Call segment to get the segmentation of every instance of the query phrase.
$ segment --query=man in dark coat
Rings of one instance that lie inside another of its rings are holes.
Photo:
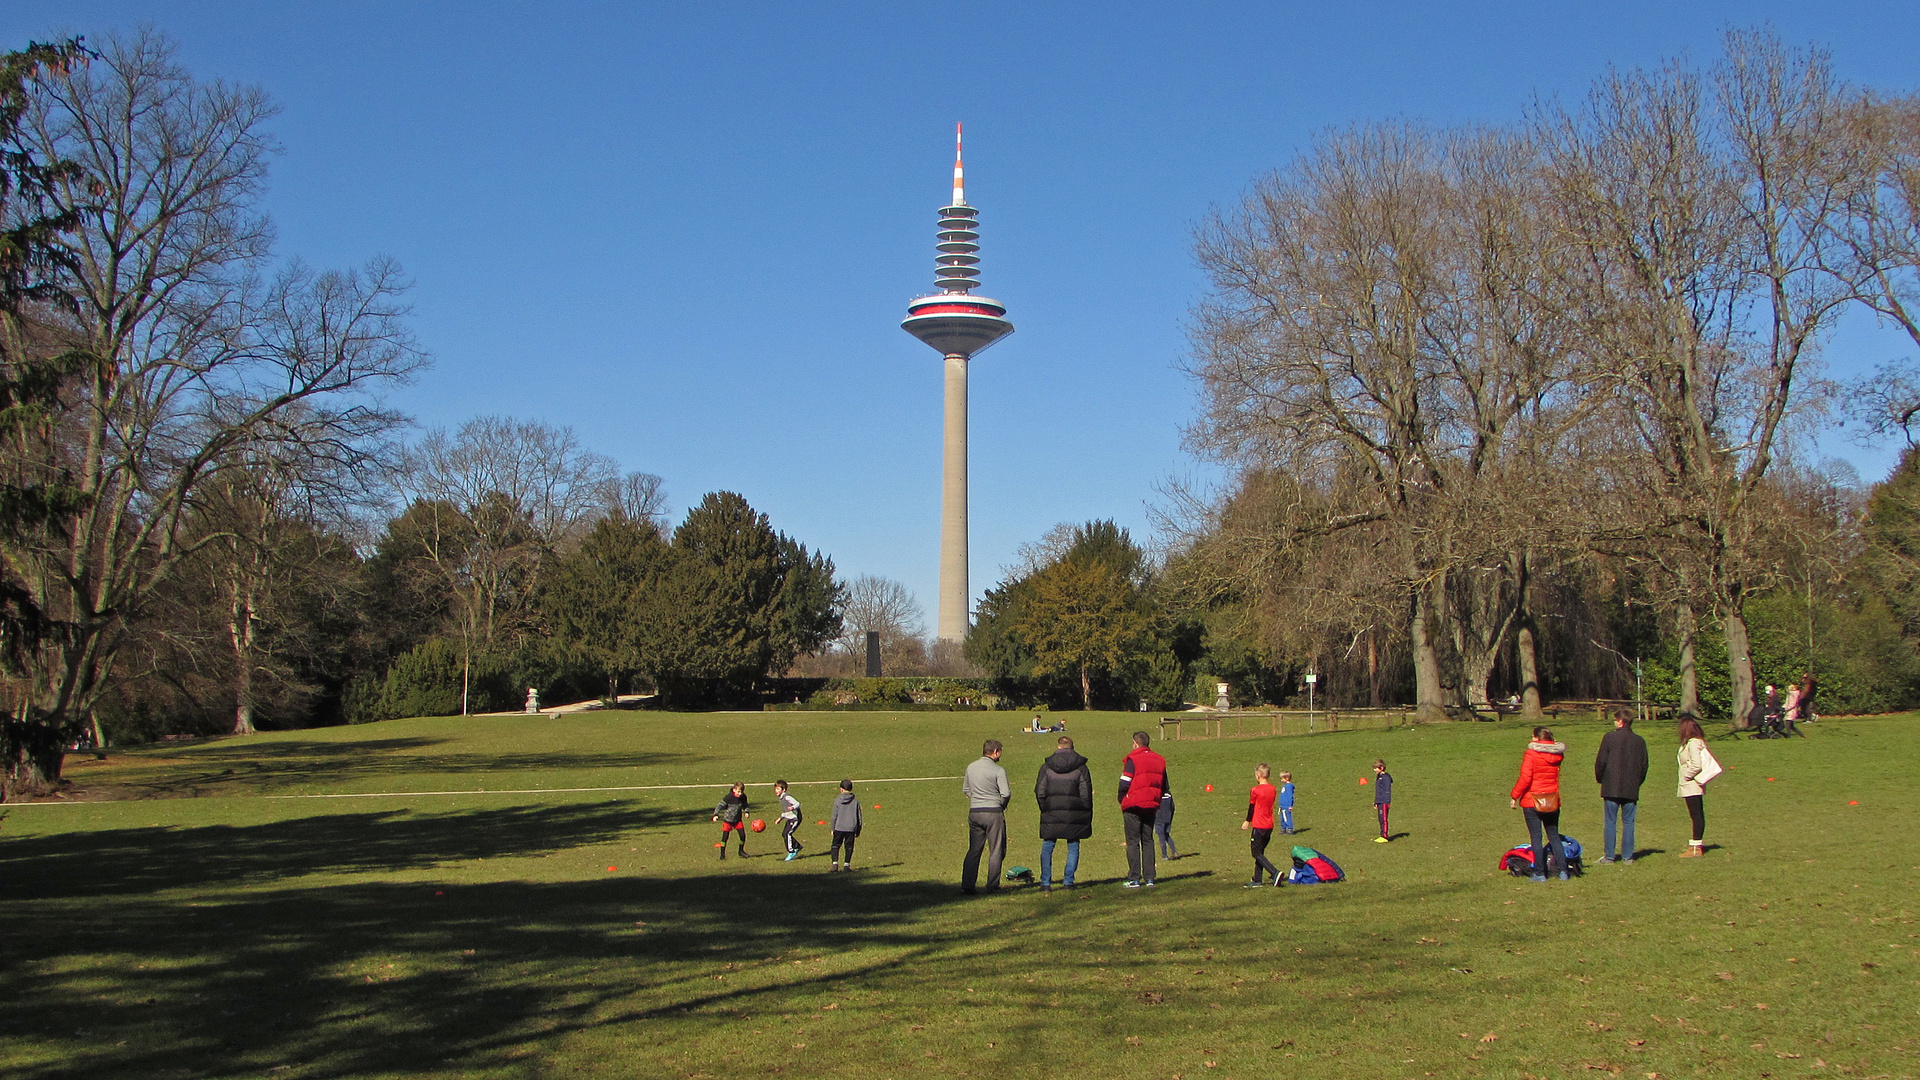
[[[1595,778],[1600,785],[1604,803],[1604,836],[1605,854],[1601,861],[1632,863],[1635,855],[1634,834],[1638,795],[1648,771],[1648,753],[1646,741],[1632,731],[1633,713],[1625,707],[1613,713],[1614,729],[1603,737],[1594,765]],[[1621,826],[1621,845],[1616,849],[1616,818]]]
[[[1090,837],[1092,832],[1093,798],[1088,759],[1074,751],[1071,737],[1061,736],[1057,741],[1057,751],[1042,763],[1036,780],[1035,795],[1040,809],[1041,861],[1041,889],[1050,892],[1052,859],[1056,841],[1066,841],[1064,887],[1073,889],[1080,852],[1080,841]]]

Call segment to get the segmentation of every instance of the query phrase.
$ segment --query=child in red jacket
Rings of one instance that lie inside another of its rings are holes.
[[[1274,810],[1278,792],[1270,781],[1271,770],[1267,762],[1256,766],[1255,784],[1250,791],[1247,815],[1242,827],[1251,833],[1251,852],[1254,863],[1252,880],[1246,884],[1246,888],[1259,888],[1267,884],[1262,877],[1263,870],[1269,877],[1272,887],[1280,887],[1285,879],[1283,874],[1265,855],[1274,827]]]

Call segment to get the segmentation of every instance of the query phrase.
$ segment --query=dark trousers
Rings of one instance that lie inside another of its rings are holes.
[[[1697,845],[1704,840],[1705,819],[1703,803],[1703,795],[1690,795],[1683,797],[1692,823],[1692,842]]]
[[[1277,882],[1281,877],[1281,872],[1267,857],[1265,853],[1274,832],[1271,828],[1256,828],[1251,830],[1251,852],[1254,863],[1253,882],[1261,882],[1263,869],[1272,881]]]
[[[1170,814],[1163,817],[1157,817],[1154,826],[1155,836],[1158,842],[1161,856],[1170,859],[1178,858],[1177,848],[1171,835],[1171,829],[1172,819]]]
[[[1567,870],[1558,827],[1560,811],[1539,812],[1529,807],[1523,810],[1528,827],[1533,851],[1535,855],[1535,877],[1544,874],[1559,874]],[[1546,838],[1545,854],[1546,864],[1544,870],[1540,862],[1543,830]]]
[[[1153,833],[1156,810],[1152,809],[1140,810],[1126,809],[1121,813],[1126,845],[1129,871],[1129,880],[1147,882],[1155,880],[1156,868],[1155,842]]]
[[[969,812],[969,848],[963,864],[962,877],[962,890],[971,891],[975,889],[982,853],[987,854],[987,890],[1000,888],[1000,877],[1006,849],[1005,812],[997,810],[974,809]]]
[[[783,840],[788,853],[797,853],[801,846],[796,837],[796,833],[801,823],[798,818],[785,820],[783,827]]]
[[[831,851],[830,856],[832,862],[840,862],[843,843],[845,851],[845,863],[850,866],[853,855],[857,834],[850,832],[836,831],[832,832]]]
[[[1376,808],[1381,837],[1390,838],[1389,823],[1390,803],[1377,803]]]

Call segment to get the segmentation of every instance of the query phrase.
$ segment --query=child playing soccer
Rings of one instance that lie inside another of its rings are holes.
[[[1291,835],[1295,832],[1293,814],[1295,802],[1295,791],[1290,772],[1282,771],[1279,777],[1281,781],[1278,790],[1276,805],[1279,817],[1279,829],[1283,835]]]
[[[1283,876],[1279,870],[1265,855],[1274,827],[1274,808],[1277,792],[1269,780],[1271,772],[1269,764],[1261,763],[1256,768],[1254,785],[1250,791],[1247,816],[1241,828],[1251,831],[1251,851],[1254,863],[1252,880],[1243,887],[1259,888],[1268,883],[1261,878],[1263,871],[1270,876],[1272,887],[1282,886]]]
[[[830,872],[842,870],[841,853],[843,842],[845,851],[844,870],[851,870],[855,841],[861,832],[862,824],[861,808],[853,792],[853,784],[849,778],[840,782],[840,791],[831,809],[830,820],[832,831]]]
[[[1175,842],[1170,834],[1175,812],[1175,803],[1171,792],[1163,792],[1160,804],[1156,813],[1154,831],[1161,848],[1162,857],[1171,860],[1177,860],[1179,856]]]
[[[1387,771],[1383,760],[1377,759],[1374,764],[1375,782],[1374,800],[1381,834],[1373,842],[1384,844],[1390,842],[1389,817],[1393,779]]]
[[[787,853],[783,861],[791,861],[796,858],[802,846],[796,837],[797,830],[801,823],[801,805],[797,799],[790,794],[787,782],[779,779],[775,785],[774,791],[777,802],[781,808],[779,818],[783,823],[783,839]]]
[[[747,828],[746,816],[749,806],[743,782],[735,782],[727,793],[716,806],[712,820],[722,825],[720,857],[723,861],[726,857],[726,843],[729,832],[739,831],[739,857],[746,858],[745,844]]]

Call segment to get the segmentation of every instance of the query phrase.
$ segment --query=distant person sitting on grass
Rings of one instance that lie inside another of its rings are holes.
[[[851,871],[855,841],[862,829],[862,817],[860,804],[853,791],[853,781],[844,778],[839,785],[840,790],[831,809],[829,821],[832,831],[830,872],[842,870],[841,852],[844,843],[844,869]]]
[[[743,782],[735,782],[716,806],[712,820],[721,824],[722,830],[719,847],[721,860],[726,859],[726,844],[729,832],[739,831],[739,857],[746,858],[745,844],[747,825],[745,820],[749,805]]]
[[[1390,843],[1389,821],[1392,796],[1393,777],[1387,771],[1383,759],[1377,759],[1373,766],[1375,775],[1374,788],[1374,799],[1380,832],[1375,843]]]

